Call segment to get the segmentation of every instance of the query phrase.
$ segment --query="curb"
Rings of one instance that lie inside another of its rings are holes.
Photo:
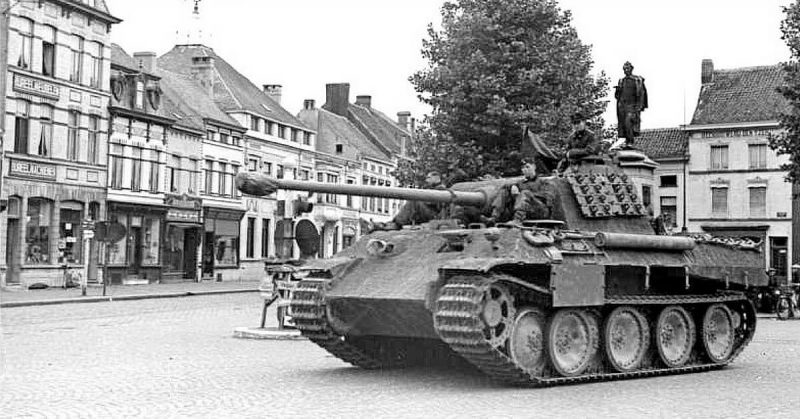
[[[307,338],[302,336],[299,330],[287,329],[279,329],[275,327],[264,328],[244,327],[239,327],[234,330],[234,338],[261,340],[307,340]]]
[[[10,302],[0,302],[0,308],[7,308],[63,304],[90,303],[121,301],[127,301],[147,299],[172,298],[221,294],[227,294],[253,292],[258,292],[258,289],[233,289],[231,290],[188,291],[182,292],[126,295],[112,296],[92,296],[72,298],[48,300],[37,300]]]

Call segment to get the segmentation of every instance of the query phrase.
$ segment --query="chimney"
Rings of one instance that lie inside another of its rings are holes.
[[[315,108],[315,100],[313,99],[306,99],[304,100],[304,104],[303,106],[304,110],[314,110]]]
[[[156,67],[156,52],[137,52],[132,55],[137,62],[142,71],[146,73],[153,74]]]
[[[193,78],[200,83],[210,97],[213,97],[214,83],[214,61],[213,57],[207,56],[197,56],[192,58],[192,62],[191,73]]]
[[[713,77],[714,67],[712,59],[703,59],[701,66],[701,84],[713,83]]]
[[[371,106],[371,96],[369,95],[358,95],[356,98],[356,104],[368,108],[372,107]]]
[[[281,103],[282,93],[282,85],[278,84],[266,84],[262,86],[264,93],[274,101],[279,104]]]
[[[340,116],[347,116],[347,111],[349,104],[349,83],[335,83],[331,84],[326,84],[326,102],[323,106],[323,108]]]
[[[397,113],[397,122],[404,130],[408,131],[409,129],[409,120],[411,113],[408,111],[402,111]]]

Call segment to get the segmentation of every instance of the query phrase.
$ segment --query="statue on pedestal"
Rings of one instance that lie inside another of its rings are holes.
[[[647,91],[644,82],[644,78],[633,74],[633,65],[629,62],[625,62],[623,69],[625,77],[621,78],[615,88],[615,99],[617,99],[618,137],[625,138],[627,147],[633,147],[635,137],[640,136],[640,113],[648,107]]]

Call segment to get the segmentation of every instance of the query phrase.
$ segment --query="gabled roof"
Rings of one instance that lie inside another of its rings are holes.
[[[349,120],[324,109],[318,108],[314,109],[302,109],[297,117],[308,126],[317,131],[316,150],[327,154],[339,156],[346,159],[355,160],[362,156],[385,161],[391,160],[390,156],[382,151],[369,139]],[[343,144],[342,153],[336,154],[336,144]]]
[[[780,113],[786,108],[786,102],[776,89],[784,83],[784,74],[781,65],[764,66],[718,70],[713,71],[712,81],[702,85],[697,106],[694,113],[691,125],[721,124],[778,120]]]
[[[686,156],[688,152],[688,134],[679,128],[662,128],[660,129],[647,129],[641,131],[641,136],[635,139],[635,146],[643,152],[649,157],[654,160],[669,158],[682,158]]]
[[[366,135],[371,138],[373,142],[377,142],[387,149],[390,153],[397,154],[401,152],[403,138],[407,143],[410,139],[410,134],[394,122],[384,114],[371,107],[367,107],[355,104],[351,104],[347,107],[350,118],[361,130]]]
[[[110,47],[111,47],[111,65],[121,67],[128,70],[135,72],[139,71],[139,66],[135,59],[131,56],[119,45],[113,42]]]
[[[161,87],[163,91],[163,107],[169,116],[176,119],[175,125],[205,132],[204,120],[208,119],[229,125],[240,126],[237,122],[227,114],[218,108],[215,102],[191,76],[186,76],[161,69],[157,73],[161,78]]]
[[[219,107],[225,111],[247,111],[261,116],[269,120],[300,128],[306,128],[304,124],[267,95],[259,88],[227,62],[218,55],[208,46],[196,45],[177,45],[170,51],[158,58],[158,67],[186,76],[191,75],[192,65],[192,58],[196,56],[208,56],[214,59],[215,74],[214,99]]]

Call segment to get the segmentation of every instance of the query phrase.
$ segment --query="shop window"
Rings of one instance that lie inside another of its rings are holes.
[[[60,259],[60,263],[79,264],[82,260],[82,251],[81,228],[83,217],[83,205],[78,202],[62,202],[60,212],[60,223],[59,227],[60,233],[58,245]]]
[[[98,141],[99,121],[99,117],[95,115],[90,115],[89,118],[88,143],[87,144],[87,162],[92,164],[96,164],[98,160]]]
[[[29,198],[26,217],[26,235],[25,264],[35,265],[44,264],[50,264],[50,238],[49,233],[52,220],[52,212],[53,206],[51,201],[40,198]]]
[[[664,222],[665,226],[676,228],[677,224],[676,222],[677,218],[677,197],[660,197],[660,214]]]
[[[109,247],[108,252],[108,265],[124,265],[126,262],[126,251],[128,243],[128,238],[129,234],[125,234],[122,239],[116,242],[108,244]],[[119,223],[126,227],[126,229],[129,228],[128,221],[128,216],[125,214],[110,214],[110,221]]]
[[[164,253],[164,265],[167,271],[180,272],[184,270],[185,244],[185,239],[186,229],[174,225],[168,224]]]
[[[159,265],[159,254],[160,232],[160,220],[155,218],[146,218],[144,221],[142,243],[142,265],[149,265],[147,266]]]
[[[216,220],[215,227],[215,246],[214,250],[215,260],[215,265],[236,265],[238,262],[239,230],[239,222],[231,220]]]
[[[40,107],[40,134],[39,143],[37,147],[37,154],[45,157],[50,155],[52,148],[53,124],[53,108],[51,105],[43,104]]]
[[[252,217],[247,217],[246,244],[246,258],[255,258],[255,223],[256,219]]]
[[[78,157],[78,152],[79,146],[78,142],[79,132],[79,123],[80,115],[78,111],[73,110],[69,111],[68,122],[67,151],[67,159],[73,161],[77,161]]]
[[[44,26],[41,36],[42,38],[42,75],[54,77],[55,75],[55,44],[56,46],[55,37],[56,31],[54,27],[50,26]]]
[[[14,153],[28,154],[29,128],[30,107],[28,102],[23,100],[17,100],[16,104],[17,106],[17,110],[15,120],[15,134]]]
[[[72,41],[70,76],[70,82],[80,83],[82,78],[83,56],[84,41],[82,37],[78,36],[73,36]]]
[[[19,55],[16,61],[16,65],[21,68],[31,70],[32,62],[32,51],[33,29],[33,21],[25,18],[19,18],[20,22],[18,24],[18,35]]]

